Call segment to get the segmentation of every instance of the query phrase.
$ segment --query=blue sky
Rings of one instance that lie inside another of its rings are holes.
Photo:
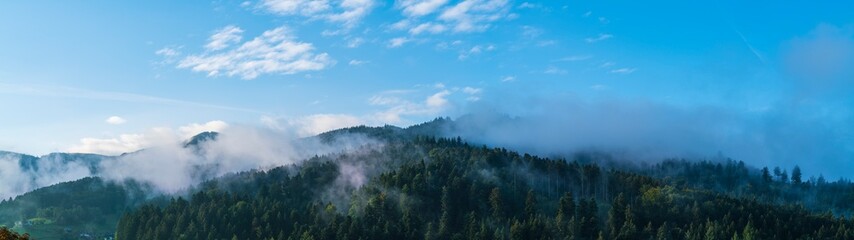
[[[352,124],[382,124],[409,125],[441,116],[456,116],[484,108],[495,108],[512,115],[525,115],[542,99],[579,99],[587,103],[600,101],[647,102],[688,109],[714,107],[737,113],[773,112],[779,115],[804,112],[791,109],[813,109],[811,121],[824,124],[843,147],[851,147],[850,121],[852,62],[853,4],[834,1],[794,1],[758,2],[730,1],[662,1],[654,3],[631,1],[406,0],[394,1],[356,0],[338,1],[280,0],[195,2],[149,1],[134,3],[111,1],[17,1],[0,3],[0,135],[0,149],[36,154],[60,151],[118,152],[146,145],[140,136],[163,131],[183,133],[238,124],[289,128],[301,136]]]

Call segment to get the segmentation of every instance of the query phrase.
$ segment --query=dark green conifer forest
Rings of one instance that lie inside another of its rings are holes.
[[[124,215],[119,222],[116,235],[120,239],[850,239],[852,223],[839,215],[820,209],[848,209],[846,203],[827,201],[808,195],[831,189],[839,185],[851,188],[849,183],[814,183],[783,179],[762,180],[741,162],[728,161],[720,163],[676,161],[668,161],[637,171],[603,167],[593,162],[582,162],[577,159],[548,159],[498,148],[471,145],[458,138],[413,137],[405,140],[396,137],[380,150],[368,149],[353,155],[323,156],[312,158],[300,166],[285,166],[269,170],[242,173],[206,183],[188,199],[176,198],[163,205],[147,205]],[[360,162],[383,170],[370,178],[366,184],[358,188],[338,189],[339,165]],[[377,136],[392,133],[383,129],[361,129]],[[803,200],[820,201],[811,209],[804,206]],[[330,197],[329,191],[346,193]]]
[[[7,227],[22,219],[41,218],[60,224],[104,232],[101,236],[119,239],[853,239],[852,223],[849,219],[854,201],[854,185],[846,180],[830,182],[823,178],[805,177],[796,165],[788,176],[781,170],[758,169],[730,159],[708,160],[667,159],[654,164],[632,164],[615,162],[602,153],[580,153],[564,158],[546,158],[495,147],[469,143],[458,137],[441,137],[432,133],[449,119],[438,120],[407,128],[387,127],[355,127],[338,130],[317,136],[325,142],[343,135],[358,134],[378,141],[344,152],[313,157],[297,164],[230,174],[204,182],[182,194],[160,195],[149,193],[145,184],[109,182],[93,177],[43,188],[0,203],[0,218]],[[79,235],[67,233],[49,238],[78,239]]]

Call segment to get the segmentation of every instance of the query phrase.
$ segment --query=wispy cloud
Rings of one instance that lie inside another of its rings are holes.
[[[347,41],[347,47],[350,48],[356,48],[363,44],[366,41],[362,38],[356,37],[357,38],[352,38],[348,40]]]
[[[501,78],[501,81],[504,82],[511,82],[516,80],[516,77],[514,76],[505,76]]]
[[[464,50],[459,53],[458,58],[460,60],[464,60],[473,55],[477,55],[482,53],[482,52],[495,50],[495,46],[493,45],[476,45],[468,49]]]
[[[337,5],[325,0],[264,0],[259,3],[259,8],[274,14],[287,16],[288,15],[304,16],[310,19],[318,19],[341,24],[347,29],[351,28],[359,24],[364,17],[368,15],[376,4],[373,0],[348,0],[336,1]]]
[[[309,43],[296,41],[294,37],[286,27],[279,27],[265,32],[259,36],[236,47],[231,47],[221,44],[213,44],[214,48],[210,47],[213,40],[207,45],[211,51],[185,57],[178,63],[177,68],[187,68],[197,72],[205,72],[210,76],[238,76],[247,80],[256,78],[263,74],[293,74],[308,71],[318,71],[326,68],[336,63],[325,53],[315,53],[313,45]]]
[[[354,59],[349,62],[349,65],[353,66],[357,66],[362,65],[368,63],[367,61],[360,60]]]
[[[417,35],[423,33],[429,33],[436,34],[444,32],[448,30],[448,29],[445,25],[441,24],[431,23],[427,22],[429,23],[423,23],[410,29],[409,32],[413,35]]]
[[[555,66],[548,66],[544,72],[546,74],[555,74],[560,75],[569,73],[564,69],[562,69]]]
[[[638,69],[634,68],[618,68],[620,69],[615,69],[611,71],[611,73],[622,74],[630,74],[636,71]]]
[[[764,57],[760,54],[758,50],[753,47],[753,46],[741,32],[735,29],[733,29],[739,36],[754,56],[756,56],[758,60],[760,60],[761,63],[766,64],[766,61]]]
[[[179,51],[180,47],[164,47],[155,51],[155,54],[161,57],[163,61],[159,61],[156,63],[164,65],[169,65],[173,64],[179,60],[182,53]]]
[[[304,137],[313,136],[325,132],[341,128],[350,127],[362,124],[366,124],[366,120],[360,117],[346,114],[314,114],[306,116],[293,118],[281,117],[262,116],[261,122],[268,127],[279,130],[291,130],[295,131],[296,135],[300,137]]]
[[[452,111],[454,111],[459,101],[464,100],[469,102],[480,101],[486,89],[470,86],[459,87],[453,86],[447,86],[441,83],[432,85],[422,85],[418,86],[414,89],[399,89],[384,91],[373,96],[368,99],[368,103],[373,106],[381,108],[375,112],[364,118],[368,122],[380,124],[399,124],[412,123],[410,118],[415,117],[432,117]]]
[[[205,45],[205,49],[212,51],[220,50],[226,48],[231,44],[237,43],[241,41],[242,37],[243,30],[238,27],[230,25],[218,30],[213,34],[209,37],[209,41],[207,45]]]
[[[406,18],[392,25],[392,29],[402,30],[408,29],[409,33],[415,35],[425,33],[437,34],[446,32],[459,33],[481,32],[487,30],[494,22],[511,17],[509,0],[465,0],[452,4],[447,0],[402,0],[396,2],[396,8],[400,9],[402,14]]]
[[[569,56],[553,60],[553,61],[558,62],[571,62],[587,60],[592,58],[594,56],[590,55],[571,55],[573,56]]]
[[[588,43],[594,43],[602,41],[613,38],[613,35],[609,34],[603,34],[600,34],[596,37],[587,38],[584,40]]]
[[[610,61],[605,61],[607,62],[603,62],[599,67],[601,68],[605,68],[610,67],[615,65],[615,63]]]
[[[481,88],[468,87],[464,87],[461,91],[469,96],[465,99],[468,101],[472,101],[472,102],[480,100],[483,89]]]
[[[519,4],[518,8],[521,9],[535,9],[543,7],[541,5],[528,2],[524,2],[520,4]]]
[[[411,40],[405,37],[396,37],[398,38],[394,38],[390,39],[387,46],[390,48],[397,48],[402,46],[406,43],[410,41]]]
[[[180,55],[180,52],[175,48],[168,47],[164,47],[156,51],[155,54],[158,55],[166,57],[174,57]]]
[[[599,84],[594,85],[590,86],[590,89],[599,91],[604,90],[606,90],[608,87],[605,85]]]
[[[137,151],[163,142],[167,139],[177,139],[181,141],[188,139],[202,132],[209,131],[221,131],[229,126],[223,121],[216,120],[200,124],[196,123],[190,124],[180,127],[176,130],[164,127],[159,127],[153,128],[144,133],[123,134],[113,137],[100,138],[92,137],[86,137],[81,139],[78,143],[71,146],[67,149],[68,152],[83,153],[91,153],[109,155],[115,155]]]
[[[522,29],[521,33],[524,37],[533,39],[538,37],[543,34],[544,31],[542,29],[535,27],[526,25],[521,27]]]
[[[402,12],[405,16],[412,17],[419,17],[434,13],[436,11],[441,7],[447,4],[450,0],[402,0],[396,2],[402,10]]]
[[[251,113],[264,113],[263,111],[252,109],[210,104],[159,97],[133,93],[91,90],[61,86],[51,85],[40,85],[10,84],[0,82],[0,93],[16,94],[34,96],[69,98],[114,101],[155,104],[177,106],[206,108]]]
[[[113,125],[120,125],[126,122],[127,121],[123,118],[118,116],[111,116],[104,121],[107,123]]]

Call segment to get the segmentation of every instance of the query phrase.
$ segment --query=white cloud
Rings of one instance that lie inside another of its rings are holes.
[[[409,30],[410,34],[416,35],[420,34],[424,32],[432,33],[434,34],[441,33],[447,30],[447,29],[444,25],[440,24],[432,23],[423,23]]]
[[[606,90],[608,87],[605,85],[599,84],[594,85],[590,86],[590,89],[595,90]]]
[[[360,46],[360,45],[364,43],[364,39],[360,38],[356,37],[358,38],[353,38],[349,40],[348,39],[347,46],[349,48],[356,48]]]
[[[261,2],[261,6],[273,13],[281,15],[301,15],[310,16],[321,13],[330,9],[331,7],[327,0],[265,0]]]
[[[472,95],[476,94],[480,94],[482,91],[482,89],[481,88],[465,87],[462,90],[464,93]]]
[[[104,121],[107,123],[113,125],[119,125],[125,123],[126,121],[125,119],[118,116],[111,116]]]
[[[602,33],[604,34],[599,34],[597,37],[593,38],[586,38],[585,41],[589,43],[595,43],[601,41],[607,40],[608,39],[613,38],[613,35],[609,34],[606,34]]]
[[[177,49],[168,47],[164,47],[156,51],[155,54],[158,55],[165,57],[174,57],[180,55],[180,53]]]
[[[156,145],[175,143],[185,141],[201,132],[210,131],[221,131],[227,128],[229,125],[222,121],[212,121],[202,124],[195,123],[180,127],[176,131],[169,128],[153,128],[144,133],[128,134],[121,134],[115,137],[100,138],[90,137],[82,138],[79,143],[68,148],[67,152],[84,153],[91,153],[109,155],[120,155],[118,154],[133,152]]]
[[[438,9],[448,3],[448,0],[400,0],[396,2],[402,9],[404,15],[411,17],[419,17],[427,15],[433,13]]]
[[[509,0],[466,0],[460,1],[454,4],[449,4],[449,0],[398,0],[396,6],[402,11],[402,15],[407,18],[397,22],[391,26],[392,29],[401,30],[408,29],[409,33],[415,35],[425,33],[437,34],[448,32],[462,33],[475,32],[481,32],[486,30],[495,22],[504,19],[509,19],[513,17],[510,11]]]
[[[313,44],[304,42],[297,42],[286,27],[279,27],[265,32],[259,36],[238,46],[228,48],[185,57],[178,64],[177,68],[189,68],[193,71],[200,72],[205,72],[210,76],[239,76],[244,79],[253,79],[263,74],[293,74],[301,72],[322,70],[334,64],[333,60],[325,53],[315,53]]]
[[[522,2],[518,7],[518,8],[523,9],[535,9],[540,7],[540,5],[531,3],[529,2]]]
[[[527,26],[522,26],[522,35],[525,37],[533,39],[538,37],[543,34],[544,31],[542,29],[531,26],[529,26],[525,25]]]
[[[358,66],[369,62],[365,61],[353,59],[349,63],[349,65],[354,66]]]
[[[209,41],[207,45],[205,45],[205,49],[212,51],[220,50],[228,47],[232,44],[240,42],[242,38],[242,34],[244,31],[238,27],[230,25],[218,30],[213,34],[209,37]]]
[[[164,47],[160,49],[158,49],[155,53],[156,55],[161,56],[163,60],[157,63],[161,64],[170,65],[175,63],[179,58],[181,54],[179,50],[180,47],[176,48],[170,47]]]
[[[451,94],[451,92],[447,90],[443,90],[428,97],[425,102],[428,107],[435,108],[442,108],[448,105],[448,101],[446,97]]]
[[[8,84],[0,82],[0,93],[24,94],[34,96],[43,96],[63,98],[114,101],[149,104],[157,104],[167,106],[175,106],[196,108],[214,109],[257,114],[265,112],[255,109],[242,108],[204,103],[200,102],[194,102],[177,99],[164,98],[162,97],[123,92],[96,91],[88,89],[84,89],[55,85]]]
[[[516,80],[516,77],[514,76],[504,76],[506,77],[502,77],[501,80],[503,82],[511,82]]]
[[[392,24],[391,24],[390,28],[396,30],[403,30],[407,29],[411,27],[412,23],[411,21],[407,19],[402,19],[404,20],[401,20]]]
[[[460,60],[464,60],[473,55],[477,55],[485,51],[490,51],[495,50],[495,46],[493,45],[481,46],[483,45],[476,45],[471,48],[467,50],[461,51],[458,56],[459,61]]]
[[[179,127],[178,131],[179,135],[182,139],[188,139],[200,133],[209,131],[218,132],[224,130],[229,126],[225,121],[216,120],[201,124],[195,123],[180,127]]]
[[[582,13],[582,17],[586,17],[585,18],[590,16],[592,15],[592,11],[589,11],[585,12],[583,15]]]
[[[346,28],[351,28],[360,23],[363,18],[368,15],[375,4],[374,0],[347,0],[337,1],[337,5],[331,4],[329,0],[263,0],[260,4],[260,8],[272,13],[279,15],[294,15],[306,17],[310,19],[321,19],[330,22],[340,23]]]
[[[454,91],[440,88],[439,91],[426,97],[422,102],[415,102],[403,99],[402,94],[412,93],[414,91],[387,91],[371,97],[369,101],[371,105],[388,107],[387,109],[374,113],[371,118],[376,122],[384,123],[397,124],[405,122],[404,117],[409,116],[434,116],[451,108],[451,104],[448,98]]]
[[[369,98],[369,104],[374,105],[385,106],[398,104],[404,102],[403,100],[397,97],[392,96],[380,95],[376,95]]]
[[[339,4],[342,11],[338,13],[332,14],[327,17],[330,21],[343,23],[347,27],[351,27],[357,25],[362,18],[369,14],[374,4],[373,0],[344,0]]]
[[[410,39],[403,37],[398,37],[396,38],[390,39],[389,42],[388,47],[391,48],[395,48],[403,46],[405,43],[410,41]]]
[[[26,165],[23,161],[23,156],[15,154],[2,154],[0,157],[0,180],[3,184],[0,187],[0,199],[5,199],[19,195],[33,190],[42,187],[64,182],[80,179],[88,176],[92,176],[92,173],[87,165],[77,161],[58,155],[52,154],[40,157],[35,163],[36,167],[24,167],[34,163],[30,162]]]
[[[477,32],[486,30],[490,25],[493,22],[503,19],[508,16],[509,11],[507,8],[508,0],[465,0],[443,11],[438,19],[451,23],[455,32]]]
[[[91,138],[89,137],[81,139],[79,144],[72,146],[68,149],[69,152],[82,153],[92,153],[110,155],[116,155],[136,151],[151,145],[151,142],[146,138],[144,134],[122,134],[115,138]]]
[[[566,61],[570,62],[587,60],[592,58],[592,56],[590,55],[572,55],[574,56],[569,56],[562,58],[554,60],[557,61]]]
[[[300,130],[301,131],[297,133],[301,136],[310,136],[322,133],[328,131],[341,128],[354,126],[362,124],[362,120],[354,116],[339,114],[318,114],[305,117],[300,119],[296,123]]]
[[[543,47],[549,46],[557,44],[557,41],[553,40],[544,40],[542,41],[538,41],[536,46]]]
[[[618,68],[620,69],[615,69],[611,71],[611,73],[624,74],[630,74],[636,71],[636,68]]]
[[[267,116],[261,117],[261,122],[268,127],[279,130],[291,130],[295,131],[296,135],[300,137],[305,137],[312,136],[332,130],[365,124],[364,120],[355,116],[344,114],[315,114],[296,118],[276,118]]]
[[[483,91],[481,88],[465,87],[461,90],[465,93],[469,95],[466,99],[469,101],[478,101],[480,100],[480,96]]]
[[[607,61],[609,62],[605,62],[600,65],[600,68],[605,68],[615,65],[615,63],[613,62]]]
[[[549,74],[560,74],[560,75],[569,73],[566,70],[559,68],[555,66],[548,66],[544,72],[544,73]]]

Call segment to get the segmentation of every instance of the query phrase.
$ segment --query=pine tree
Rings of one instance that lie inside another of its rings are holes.
[[[624,195],[621,193],[613,200],[612,205],[608,213],[607,229],[610,234],[610,239],[615,239],[620,232],[620,230],[626,220],[625,218],[627,214],[626,211],[626,201]]]
[[[501,198],[500,188],[496,187],[494,188],[493,188],[489,196],[489,201],[492,212],[492,217],[497,220],[502,220],[504,216],[504,209],[503,202]]]
[[[747,225],[744,228],[742,234],[742,240],[754,240],[759,239],[758,235],[757,230],[753,227],[752,222],[749,221]]]
[[[658,228],[657,232],[656,237],[657,240],[669,240],[671,239],[671,235],[670,231],[671,231],[669,227],[667,222],[666,221]]]
[[[771,175],[770,174],[769,170],[767,167],[763,167],[761,171],[761,176],[763,180],[766,184],[771,182],[773,180]]]
[[[531,219],[535,217],[537,213],[537,202],[535,194],[533,190],[529,190],[525,201],[525,212],[527,219]]]
[[[634,222],[634,217],[632,211],[631,206],[627,206],[625,210],[625,220],[620,229],[619,232],[614,239],[624,239],[629,240],[638,238],[637,227]]]
[[[576,208],[574,200],[572,195],[570,192],[566,192],[560,199],[557,214],[555,218],[555,222],[557,226],[559,232],[563,234],[568,234],[570,231],[570,219],[574,217]]]
[[[793,184],[798,185],[802,183],[802,173],[800,167],[796,165],[793,169],[792,172],[791,176],[791,180]]]

